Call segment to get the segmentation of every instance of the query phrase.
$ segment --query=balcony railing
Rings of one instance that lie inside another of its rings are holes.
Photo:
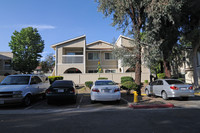
[[[83,55],[63,55],[62,58],[62,63],[65,64],[78,64],[83,63]]]

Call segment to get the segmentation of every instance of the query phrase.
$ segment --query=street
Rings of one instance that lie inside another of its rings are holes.
[[[121,109],[104,109],[100,108],[95,110],[93,109],[82,109],[78,110],[54,113],[28,114],[18,114],[0,115],[0,125],[1,133],[27,133],[61,133],[65,132],[82,133],[104,133],[108,132],[127,133],[169,133],[199,133],[200,128],[199,126],[200,124],[199,109],[151,109],[145,110]]]
[[[25,132],[34,133],[61,133],[65,132],[82,133],[103,133],[108,132],[139,133],[183,133],[199,133],[200,128],[199,113],[200,109],[199,107],[200,101],[198,96],[191,98],[187,101],[183,101],[175,99],[172,99],[165,101],[158,97],[150,97],[149,100],[165,102],[169,102],[175,104],[175,108],[155,109],[136,109],[128,108],[127,103],[133,101],[133,96],[131,95],[122,94],[122,98],[120,103],[112,102],[98,102],[94,104],[91,104],[89,94],[79,94],[76,104],[68,103],[48,105],[46,100],[39,99],[30,106],[29,107],[11,106],[0,107],[0,133],[21,133]],[[148,97],[143,97],[144,100]]]

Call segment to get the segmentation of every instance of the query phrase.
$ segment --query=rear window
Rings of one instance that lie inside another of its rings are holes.
[[[166,81],[169,85],[174,84],[184,84],[184,82],[177,80],[166,80]]]
[[[71,81],[57,81],[53,82],[52,86],[54,87],[65,86],[73,86],[73,82]]]
[[[97,81],[96,80],[95,85],[114,85],[116,84],[112,81]]]

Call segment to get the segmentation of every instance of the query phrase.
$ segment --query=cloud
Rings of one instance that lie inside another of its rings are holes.
[[[32,24],[28,25],[29,24],[20,24],[16,25],[8,26],[9,25],[0,26],[0,28],[16,28],[14,29],[19,28],[23,28],[30,27],[37,28],[39,30],[44,30],[55,29],[56,27],[51,25],[47,25],[43,24],[45,25]]]
[[[25,28],[26,27],[30,27],[37,28],[39,30],[54,29],[57,27],[51,25],[20,25],[20,27]]]

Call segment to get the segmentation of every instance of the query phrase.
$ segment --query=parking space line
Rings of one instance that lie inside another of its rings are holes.
[[[120,98],[128,104],[129,103],[126,99],[122,98]]]
[[[36,106],[40,104],[46,100],[42,100],[41,102],[36,102],[38,103],[32,104],[32,105],[25,108],[24,110],[27,110],[33,107],[34,106]]]
[[[78,110],[80,107],[80,105],[83,99],[84,95],[82,95],[81,100],[80,98],[79,105],[77,107]]]

